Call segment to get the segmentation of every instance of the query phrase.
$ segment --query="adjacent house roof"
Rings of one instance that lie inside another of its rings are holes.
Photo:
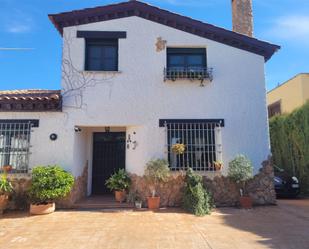
[[[137,1],[129,1],[120,3],[97,7],[56,14],[51,14],[48,16],[62,36],[63,32],[63,28],[78,25],[110,20],[133,16],[137,16],[148,20],[174,28],[186,32],[212,40],[234,47],[264,56],[266,62],[281,47],[267,42],[266,42],[250,37],[228,30],[184,16],[141,2]]]
[[[7,111],[5,112],[16,111],[58,111],[62,111],[62,105],[61,90],[10,90],[8,91],[0,91],[0,112]]]

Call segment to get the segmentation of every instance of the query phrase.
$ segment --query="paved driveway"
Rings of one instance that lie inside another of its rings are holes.
[[[230,208],[216,210],[212,215],[200,218],[184,213],[179,210],[165,210],[158,212],[132,212],[72,211],[59,211],[53,214],[45,216],[29,216],[24,213],[9,213],[0,219],[0,248],[7,249],[11,248],[18,249],[45,249],[52,248],[71,249],[114,248],[120,249],[124,248],[135,249],[183,248],[187,249],[194,248],[204,249],[211,248],[242,248],[246,249],[257,248],[294,248],[309,249],[309,200],[297,200],[291,201],[279,201],[279,206],[259,207],[249,211]]]

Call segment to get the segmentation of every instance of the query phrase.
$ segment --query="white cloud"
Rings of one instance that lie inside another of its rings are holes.
[[[287,41],[296,43],[309,45],[309,15],[291,15],[287,16],[282,16],[276,19],[273,23],[272,27],[267,31],[267,35],[270,36],[280,39],[287,40]]]
[[[31,26],[27,25],[28,24],[14,23],[10,23],[9,25],[8,23],[6,30],[8,31],[6,32],[15,33],[26,33],[30,31],[31,31]]]

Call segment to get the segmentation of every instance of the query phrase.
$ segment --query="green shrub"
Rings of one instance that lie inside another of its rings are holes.
[[[270,132],[271,146],[274,164],[281,168],[285,169],[286,172],[299,178],[300,182],[301,192],[306,195],[309,195],[309,101],[306,104],[287,115],[276,116],[270,119]]]
[[[48,203],[53,202],[58,199],[66,196],[71,190],[74,183],[74,177],[59,166],[40,166],[33,169],[32,174],[32,179],[31,186],[29,192],[31,199],[32,203],[37,204],[44,204]]]
[[[170,175],[169,164],[167,160],[163,159],[155,159],[157,160],[152,160],[147,163],[145,172],[145,176],[150,186],[153,198],[156,194],[156,189],[161,182],[166,182],[168,179]]]
[[[108,188],[112,191],[120,191],[128,189],[131,183],[131,180],[129,176],[124,169],[119,169],[118,172],[114,173],[105,183]]]
[[[212,198],[210,194],[203,186],[202,180],[202,176],[195,174],[193,170],[189,168],[186,174],[185,180],[185,184],[183,202],[183,206],[185,210],[198,216],[202,216],[208,214],[210,214],[213,207],[213,202]]]
[[[241,183],[243,186],[240,192],[241,195],[245,194],[246,188],[245,190],[245,185],[247,181],[253,177],[253,167],[251,162],[246,156],[242,155],[237,155],[229,164],[228,172],[228,176],[237,183]]]

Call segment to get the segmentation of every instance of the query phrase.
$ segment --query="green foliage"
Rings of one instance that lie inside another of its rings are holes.
[[[53,202],[58,199],[66,196],[71,190],[74,183],[74,177],[59,166],[40,166],[33,169],[32,174],[32,181],[31,186],[29,192],[32,202],[36,204]]]
[[[213,202],[212,198],[210,194],[203,186],[202,180],[202,176],[195,174],[193,170],[189,168],[186,174],[185,183],[184,196],[183,201],[183,205],[184,209],[198,216],[202,216],[208,214],[210,214],[213,207]]]
[[[114,173],[105,183],[108,188],[112,191],[119,190],[124,190],[128,189],[131,183],[131,180],[129,176],[124,169],[119,169],[118,172]]]
[[[6,173],[2,174],[2,175],[0,179],[0,195],[6,194],[6,195],[13,192],[13,187],[11,183],[8,178]]]
[[[147,163],[145,173],[146,178],[152,189],[152,196],[155,196],[156,192],[156,189],[159,183],[167,181],[170,175],[169,164],[167,160],[163,159],[155,159],[157,160],[152,160]]]
[[[230,163],[229,161],[228,176],[236,182],[239,183],[243,183],[247,181],[253,177],[253,167],[251,162],[246,156],[242,155],[237,155]]]
[[[272,152],[274,163],[279,167],[285,169],[289,173],[294,175],[300,179],[301,190],[303,194],[309,195],[309,101],[303,106],[290,113],[292,114],[276,116],[270,119],[270,133]]]

